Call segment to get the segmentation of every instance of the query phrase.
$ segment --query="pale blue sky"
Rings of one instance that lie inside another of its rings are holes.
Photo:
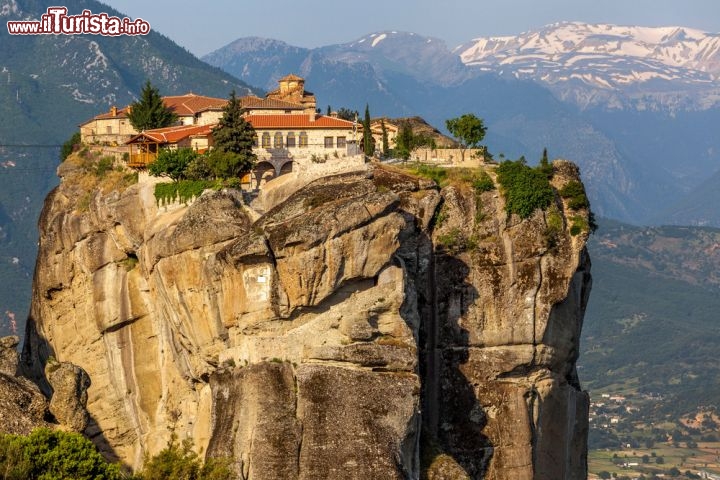
[[[160,32],[197,55],[202,55],[221,47],[240,37],[255,36],[278,39],[297,46],[310,47],[347,42],[369,33],[381,30],[408,31],[444,39],[450,48],[478,36],[515,34],[563,20],[628,25],[658,26],[679,25],[720,33],[720,0],[399,0],[367,0],[347,2],[332,0],[206,0],[202,2],[185,0],[102,0],[107,4],[133,18],[140,17],[149,22],[153,30]]]

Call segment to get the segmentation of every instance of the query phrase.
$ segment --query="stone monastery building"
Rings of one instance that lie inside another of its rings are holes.
[[[279,79],[279,88],[267,94],[264,98],[253,96],[240,97],[240,102],[245,111],[245,118],[257,132],[254,151],[258,160],[253,177],[257,178],[256,186],[260,184],[260,179],[268,179],[291,171],[301,165],[310,162],[322,163],[326,161],[358,156],[357,140],[362,137],[355,122],[316,113],[316,97],[304,89],[304,79],[293,74]],[[188,93],[180,96],[168,96],[163,98],[164,102],[178,117],[177,125],[140,132],[135,131],[128,119],[129,106],[124,108],[112,107],[109,112],[101,114],[80,125],[82,143],[123,146],[128,155],[128,166],[135,168],[143,168],[153,161],[160,149],[192,148],[201,152],[213,147],[212,130],[222,116],[227,100]]]

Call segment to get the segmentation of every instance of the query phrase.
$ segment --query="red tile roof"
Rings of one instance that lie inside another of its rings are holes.
[[[300,110],[305,109],[303,105],[297,103],[274,99],[270,99],[251,96],[240,97],[240,102],[242,107],[247,109],[290,110]]]
[[[192,94],[190,93],[180,96],[169,96],[163,97],[164,104],[176,114],[180,116],[184,116],[193,115],[200,112],[214,109],[217,110],[221,109],[228,103],[227,99],[223,99]]]
[[[304,78],[298,76],[293,74],[290,74],[278,80],[281,81],[303,81],[304,83]]]
[[[349,130],[353,128],[353,122],[317,114],[314,121],[310,121],[309,115],[300,114],[282,115],[270,114],[268,115],[249,115],[244,118],[250,122],[256,130],[261,129],[340,129]]]
[[[133,137],[125,144],[140,143],[138,140],[145,138],[151,141],[163,144],[168,143],[176,143],[186,138],[194,136],[206,136],[210,134],[212,129],[215,125],[181,125],[149,130],[147,130]]]

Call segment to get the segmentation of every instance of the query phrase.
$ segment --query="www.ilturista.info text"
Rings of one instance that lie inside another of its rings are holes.
[[[72,34],[90,34],[110,36],[131,35],[147,35],[150,31],[150,24],[140,18],[134,20],[114,16],[110,16],[106,13],[94,14],[89,10],[84,10],[80,15],[68,15],[66,7],[55,6],[47,8],[47,13],[42,15],[39,21],[7,21],[8,32],[12,35]]]

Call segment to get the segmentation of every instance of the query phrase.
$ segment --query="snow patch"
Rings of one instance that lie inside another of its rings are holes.
[[[383,33],[383,34],[378,35],[373,41],[371,45],[373,48],[383,40],[387,38],[387,34]]]
[[[17,15],[19,10],[16,0],[11,0],[7,3],[3,4],[0,10],[0,16],[4,16]]]
[[[99,68],[103,70],[107,69],[108,65],[107,58],[101,51],[98,43],[94,41],[91,41],[88,46],[90,50],[95,56],[90,62],[85,65],[85,68],[88,70],[94,68]]]
[[[72,95],[73,99],[81,103],[94,104],[95,102],[90,95],[88,95],[82,94],[77,88],[73,90]]]

